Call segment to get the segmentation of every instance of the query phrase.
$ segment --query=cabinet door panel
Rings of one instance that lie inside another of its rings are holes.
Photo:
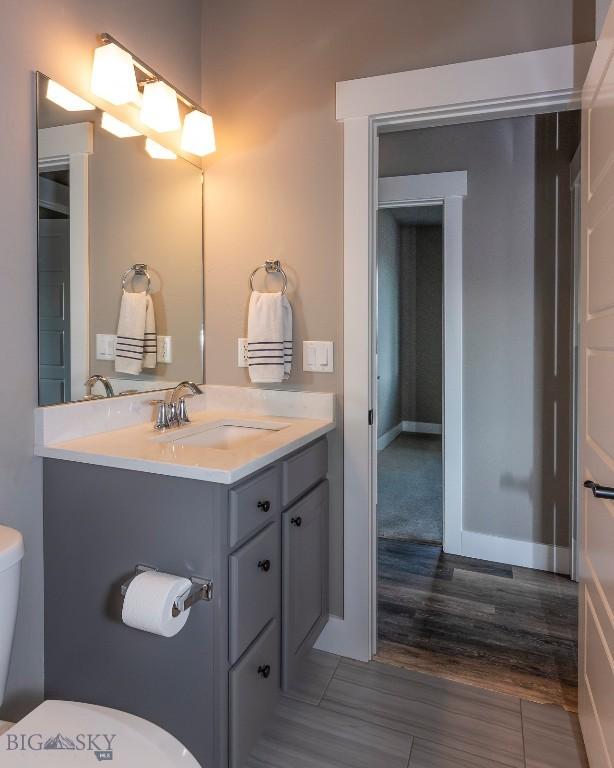
[[[284,690],[290,689],[302,657],[313,645],[328,618],[328,482],[324,481],[303,499],[283,514],[283,658],[282,673]]]

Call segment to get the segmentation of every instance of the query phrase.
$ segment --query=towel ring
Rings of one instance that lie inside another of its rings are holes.
[[[282,277],[283,281],[282,294],[286,294],[288,281],[286,275],[279,260],[266,260],[265,262],[254,269],[250,276],[250,283],[251,291],[254,292],[254,285],[253,283],[254,277],[259,270],[264,269],[269,274],[277,273]]]
[[[147,277],[147,287],[145,293],[150,294],[151,280],[146,264],[135,264],[123,273],[122,280],[122,289],[125,294],[127,291],[127,283],[132,281],[136,276]],[[132,278],[128,276],[132,273]]]

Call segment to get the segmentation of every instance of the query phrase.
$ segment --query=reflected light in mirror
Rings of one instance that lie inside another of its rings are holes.
[[[144,87],[142,105],[140,116],[142,122],[160,133],[178,130],[181,124],[176,93],[174,89],[161,80],[151,83],[146,83]]]
[[[203,156],[215,151],[216,148],[212,117],[196,109],[185,116],[183,127],[181,141],[181,148],[186,151],[198,156]]]
[[[119,138],[125,138],[136,137],[142,135],[140,132],[106,112],[103,112],[101,122],[101,127],[105,130]]]
[[[146,141],[145,148],[148,154],[154,159],[169,160],[176,160],[178,155],[149,138],[147,138]]]
[[[53,80],[48,81],[46,98],[68,111],[79,111],[94,110],[95,106],[70,91]]]
[[[133,59],[130,54],[113,43],[109,43],[100,47],[95,50],[91,81],[91,89],[94,94],[116,105],[126,104],[137,100],[139,96]]]

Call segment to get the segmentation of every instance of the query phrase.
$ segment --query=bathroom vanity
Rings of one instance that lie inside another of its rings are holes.
[[[333,396],[205,386],[205,394],[191,400],[191,424],[156,435],[151,422],[151,409],[144,395],[41,409],[37,413],[37,454],[44,456],[45,626],[46,697],[79,700],[126,710],[162,726],[187,746],[203,766],[241,768],[270,720],[282,690],[291,692],[302,676],[303,662],[328,619],[328,530],[327,433],[334,428]],[[140,563],[168,573],[212,580],[212,599],[193,604],[186,626],[173,638],[165,638],[123,625],[121,587]]]

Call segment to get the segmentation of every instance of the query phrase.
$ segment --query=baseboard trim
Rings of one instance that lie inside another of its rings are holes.
[[[501,537],[463,530],[462,535],[462,555],[468,557],[562,574],[568,575],[570,571],[570,557],[569,548]]]
[[[442,424],[418,422],[404,420],[380,436],[377,441],[377,450],[382,451],[392,443],[402,432],[424,434],[442,434]]]
[[[400,435],[403,430],[403,423],[401,422],[380,436],[377,441],[377,450],[380,451],[384,450],[387,447]]]
[[[332,614],[314,646],[318,650],[356,660],[366,662],[372,660],[364,655],[364,648],[369,646],[363,638],[362,644],[360,641],[360,633],[355,631],[348,621]]]
[[[442,434],[442,424],[410,421],[402,421],[402,431],[411,433],[434,434]]]

